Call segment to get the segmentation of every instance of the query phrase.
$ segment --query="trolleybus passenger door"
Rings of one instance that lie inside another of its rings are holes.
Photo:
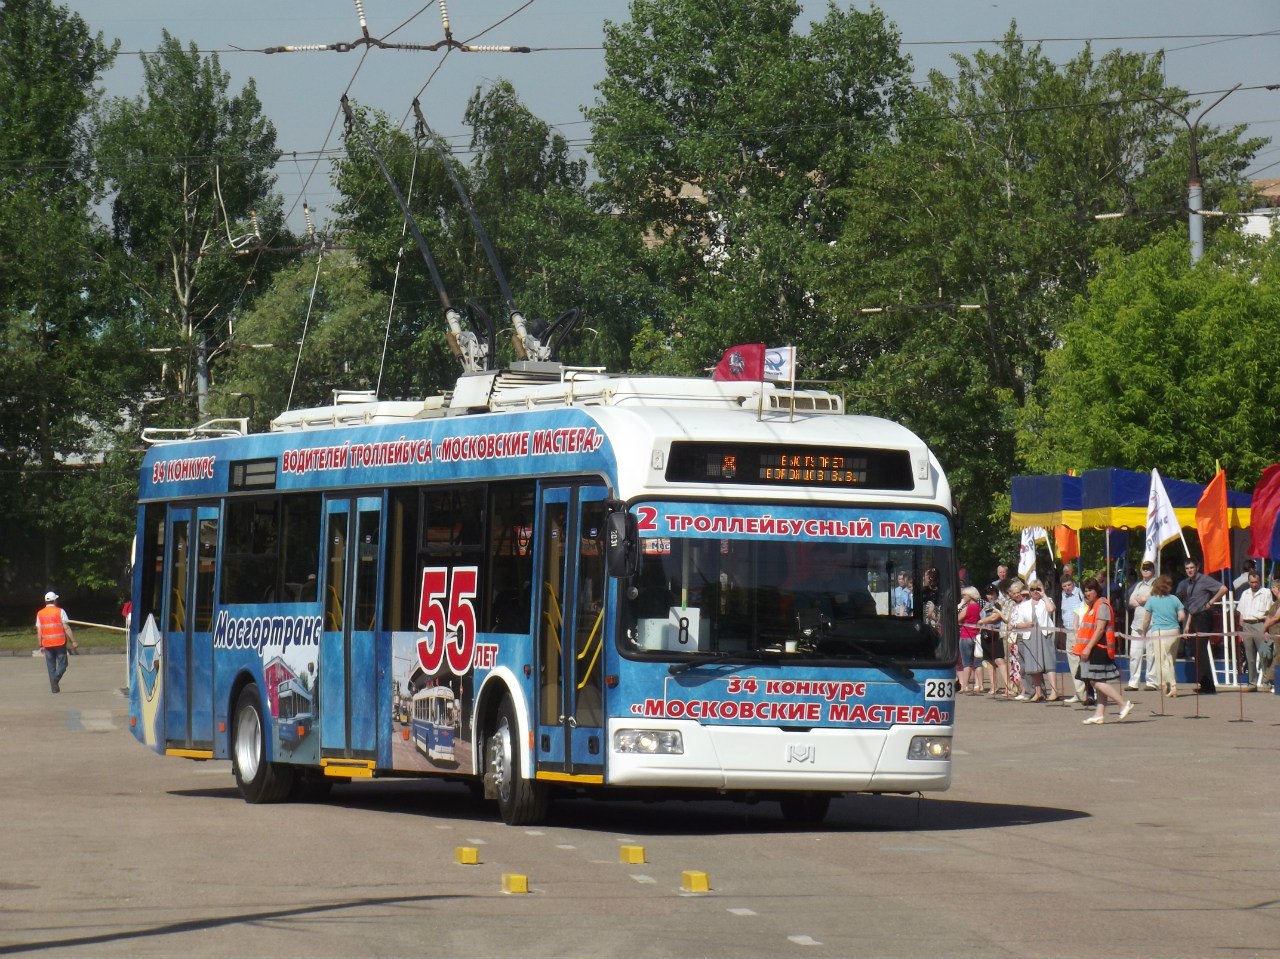
[[[543,489],[540,529],[540,575],[538,665],[540,678],[537,745],[538,777],[548,779],[579,778],[583,781],[601,781],[604,759],[603,679],[606,632],[605,571],[601,532],[604,519],[606,491],[599,486]]]
[[[321,753],[326,757],[376,759],[378,719],[388,711],[378,709],[376,626],[381,567],[380,552],[382,505],[380,497],[333,498],[326,501],[324,520],[324,554],[321,581],[323,616],[316,709],[319,716]]]
[[[208,749],[212,747],[213,727],[212,627],[218,543],[218,510],[214,507],[170,507],[167,518],[163,641],[165,677],[165,745],[188,749]]]

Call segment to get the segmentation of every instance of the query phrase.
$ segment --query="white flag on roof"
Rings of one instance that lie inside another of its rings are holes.
[[[792,346],[766,348],[764,360],[764,379],[774,381],[795,381],[796,348]]]

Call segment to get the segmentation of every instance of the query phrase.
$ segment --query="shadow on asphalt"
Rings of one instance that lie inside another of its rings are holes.
[[[446,906],[451,901],[469,897],[450,895],[437,896],[366,897],[280,909],[271,909],[212,918],[187,920],[132,929],[125,929],[99,934],[56,938],[10,945],[0,945],[0,955],[26,953],[49,949],[88,948],[92,955],[92,947],[125,942],[142,942],[148,939],[258,923],[274,923],[292,921],[309,922],[346,911],[377,907],[439,903]]]
[[[856,833],[925,832],[1000,829],[1087,818],[1087,812],[1067,808],[954,800],[943,797],[853,795],[833,801],[824,823],[814,826],[784,821],[776,802],[764,800],[752,803],[717,800],[692,801],[670,800],[646,802],[632,798],[602,801],[562,795],[551,804],[546,821],[548,827],[606,831],[642,835],[716,835],[799,832]],[[494,804],[473,798],[471,789],[461,784],[412,780],[387,780],[336,786],[327,800],[309,804],[318,807],[351,808],[397,815],[447,818],[460,821],[493,822],[498,818]],[[242,801],[236,788],[230,787],[170,791],[174,797]]]

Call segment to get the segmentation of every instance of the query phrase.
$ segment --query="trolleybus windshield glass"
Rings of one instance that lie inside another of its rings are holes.
[[[956,604],[953,550],[945,547],[870,543],[659,537],[642,539],[640,573],[623,585],[623,646],[630,653],[671,658],[682,653],[729,658],[777,654],[832,662],[865,661],[869,655],[901,662],[950,662],[956,655]]]

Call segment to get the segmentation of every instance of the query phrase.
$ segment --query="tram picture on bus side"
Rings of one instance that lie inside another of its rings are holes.
[[[330,405],[281,412],[259,433],[244,418],[144,431],[132,585],[129,711],[135,736],[159,753],[196,760],[227,760],[243,799],[261,804],[323,795],[331,786],[382,777],[430,777],[463,784],[511,825],[539,823],[556,797],[662,796],[774,802],[789,822],[817,823],[837,796],[946,790],[951,783],[959,598],[951,490],[936,455],[904,425],[851,413],[835,392],[764,379],[643,376],[568,365],[558,351],[582,316],[576,307],[545,323],[526,322],[492,257],[510,322],[509,357],[500,359],[497,326],[480,306],[452,307],[420,232],[413,231],[444,308],[448,343],[463,370],[452,387],[425,398],[388,400],[374,392],[335,391]]]
[[[418,750],[436,764],[456,765],[454,742],[458,728],[457,700],[452,690],[445,686],[435,686],[419,691],[413,699],[412,739]]]
[[[421,632],[393,634],[393,701],[399,705],[394,706],[392,768],[413,772],[427,771],[473,773],[475,769],[470,740],[470,727],[463,728],[463,720],[474,684],[474,669],[461,676],[452,674],[445,663],[432,675],[424,669],[420,656]]]
[[[275,726],[281,749],[300,759],[306,755],[313,761],[319,755],[313,748],[308,754],[308,747],[314,744],[316,706],[312,690],[306,685],[310,677],[306,672],[300,677],[292,673],[281,660],[265,668],[266,681],[269,685],[277,678],[272,704],[275,712]]]

